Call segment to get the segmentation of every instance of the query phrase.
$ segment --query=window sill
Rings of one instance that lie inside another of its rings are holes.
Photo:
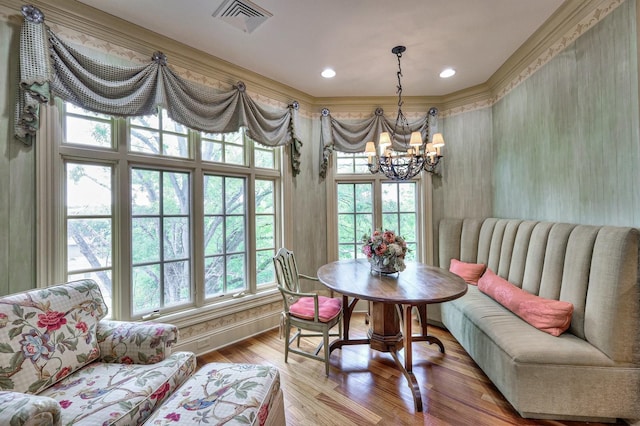
[[[230,315],[256,307],[267,304],[281,301],[281,296],[279,291],[275,288],[255,294],[247,295],[239,298],[227,299],[223,301],[212,303],[202,307],[183,310],[156,317],[149,321],[170,323],[175,325],[179,328],[183,328],[214,319]]]

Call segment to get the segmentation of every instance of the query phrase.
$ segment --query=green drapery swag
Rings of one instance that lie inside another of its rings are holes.
[[[129,67],[107,64],[93,59],[73,48],[58,38],[44,22],[44,14],[34,6],[22,6],[24,19],[20,41],[20,80],[15,122],[15,133],[17,138],[27,144],[31,144],[39,128],[39,107],[55,96],[89,111],[123,117],[156,114],[159,106],[165,109],[171,119],[194,130],[210,133],[225,133],[238,131],[240,127],[246,127],[248,136],[256,142],[271,147],[291,145],[290,155],[294,177],[300,172],[300,155],[302,143],[296,135],[294,124],[297,120],[298,102],[294,100],[286,109],[278,111],[268,110],[255,102],[247,95],[244,83],[239,82],[227,93],[180,78],[168,65],[166,55],[155,51],[149,64]]]
[[[431,107],[425,117],[410,123],[404,128],[394,121],[384,116],[383,108],[377,108],[370,118],[358,120],[349,120],[339,121],[331,116],[329,109],[323,108],[321,112],[321,142],[320,146],[321,152],[320,177],[324,179],[326,175],[329,158],[332,152],[336,151],[349,153],[364,152],[367,141],[374,141],[377,149],[378,135],[382,132],[388,132],[392,136],[392,149],[398,151],[405,151],[409,148],[408,144],[410,133],[417,130],[421,133],[423,140],[430,140],[432,133],[437,122],[438,108]]]

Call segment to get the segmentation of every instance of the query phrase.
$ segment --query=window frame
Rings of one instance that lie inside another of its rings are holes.
[[[382,223],[382,183],[396,182],[379,173],[337,173],[339,155],[351,155],[355,158],[366,162],[366,156],[362,153],[351,154],[334,151],[331,155],[328,166],[326,192],[327,190],[327,235],[328,241],[327,248],[328,262],[339,260],[338,235],[338,220],[337,189],[339,183],[371,183],[373,187],[374,228],[379,228]],[[431,173],[422,172],[409,181],[416,182],[416,231],[418,254],[415,260],[424,263],[433,264],[433,241],[432,206],[432,182]]]
[[[289,197],[283,196],[286,187],[291,185],[291,173],[284,160],[285,147],[277,147],[274,156],[274,169],[254,167],[254,149],[258,144],[242,135],[245,142],[245,165],[232,165],[202,161],[200,132],[188,130],[192,158],[166,157],[128,151],[129,120],[113,116],[111,122],[112,146],[108,148],[64,143],[64,106],[60,100],[42,108],[41,130],[36,148],[36,165],[37,251],[36,280],[39,288],[67,281],[67,264],[66,243],[62,237],[66,235],[64,210],[65,182],[65,161],[113,166],[112,186],[114,205],[112,238],[113,252],[112,285],[113,306],[109,307],[111,318],[121,320],[141,320],[158,317],[168,321],[186,321],[191,323],[201,315],[207,317],[214,313],[222,315],[250,308],[279,297],[275,282],[257,286],[256,253],[254,179],[274,181],[275,239],[275,248],[286,245],[285,237]],[[161,309],[159,313],[133,316],[131,277],[131,242],[130,170],[136,166],[156,170],[187,172],[191,181],[191,212],[192,300],[188,305]],[[203,205],[194,200],[203,200],[203,178],[205,173],[247,178],[245,214],[247,218],[246,252],[247,256],[245,269],[247,290],[239,294],[229,294],[209,300],[204,297],[204,241],[203,234],[204,224]]]

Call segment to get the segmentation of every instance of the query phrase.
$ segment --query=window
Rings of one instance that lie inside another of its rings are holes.
[[[156,115],[125,120],[88,112],[69,104],[59,103],[61,136],[52,146],[51,153],[57,160],[50,180],[53,190],[48,192],[50,206],[64,206],[60,213],[62,228],[51,227],[51,237],[61,249],[52,262],[56,280],[92,278],[98,282],[110,308],[112,319],[137,319],[156,312],[166,314],[275,288],[275,276],[271,259],[282,242],[282,215],[279,205],[282,178],[281,163],[282,149],[259,146],[248,138],[243,130],[227,134],[210,134],[193,131],[174,121],[162,110]],[[55,179],[56,172],[62,174],[63,179]],[[64,202],[56,201],[56,197],[65,197]]]
[[[361,253],[362,237],[376,229],[389,229],[404,237],[409,248],[407,260],[423,259],[421,240],[419,236],[422,229],[420,225],[421,209],[421,183],[419,179],[408,181],[390,181],[380,174],[371,174],[367,167],[367,157],[362,153],[352,154],[336,152],[335,169],[333,176],[334,186],[328,190],[336,192],[329,195],[328,200],[336,199],[334,222],[329,220],[329,228],[333,227],[336,240],[334,258],[342,259],[363,258],[365,254]]]

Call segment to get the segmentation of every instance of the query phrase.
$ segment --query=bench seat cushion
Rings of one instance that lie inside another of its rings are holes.
[[[465,324],[473,323],[489,339],[502,349],[509,358],[518,363],[538,363],[562,365],[605,366],[615,366],[614,362],[599,350],[582,339],[567,333],[557,337],[537,329],[515,315],[497,302],[481,292],[478,287],[470,285],[466,296],[447,303],[442,307],[447,313],[444,322],[457,339],[469,339],[479,337],[474,335],[466,336],[459,336],[460,331],[465,329]]]
[[[209,363],[200,369],[157,410],[144,425],[170,425],[189,424],[226,425],[265,425],[280,393],[280,378],[278,369],[274,367],[254,364],[220,363]]]

